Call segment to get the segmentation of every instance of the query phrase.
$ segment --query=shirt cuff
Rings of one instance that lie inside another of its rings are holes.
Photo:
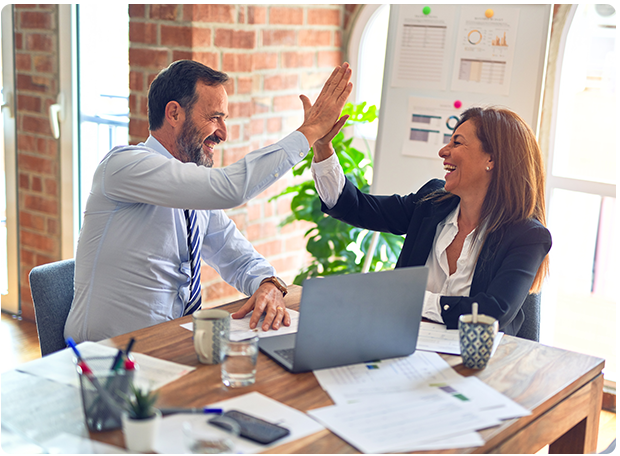
[[[443,319],[441,315],[440,302],[440,295],[436,293],[425,291],[424,304],[423,306],[422,317],[426,318],[432,321],[443,324],[444,323]]]
[[[317,191],[321,199],[329,209],[335,206],[343,190],[346,181],[343,170],[335,153],[328,158],[318,163],[312,160],[311,167],[311,173],[315,181]]]
[[[310,149],[310,146],[304,134],[298,131],[294,131],[276,143],[291,156],[294,165],[306,157]]]

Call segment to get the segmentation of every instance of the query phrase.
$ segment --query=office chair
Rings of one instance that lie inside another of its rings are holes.
[[[516,336],[538,342],[539,341],[540,327],[540,301],[541,303],[540,293],[536,294],[529,294],[524,302],[523,307],[525,318],[521,328]]]
[[[64,330],[65,322],[72,304],[74,293],[74,277],[75,259],[70,259],[41,265],[33,268],[29,275],[30,288],[34,306],[36,323],[42,356],[46,355],[65,348]]]

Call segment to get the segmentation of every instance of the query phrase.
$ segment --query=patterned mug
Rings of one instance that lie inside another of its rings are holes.
[[[473,317],[470,313],[466,315],[460,315],[458,324],[461,354],[464,365],[469,368],[480,369],[484,369],[490,358],[495,337],[498,331],[498,321],[492,317],[485,315],[477,315],[477,323],[472,322]]]
[[[228,311],[213,309],[196,310],[192,315],[193,325],[193,337],[194,347],[200,362],[204,364],[219,364],[221,360],[220,336],[223,332],[227,334],[230,329],[230,315]]]

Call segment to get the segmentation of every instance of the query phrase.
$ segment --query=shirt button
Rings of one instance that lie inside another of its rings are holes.
[[[444,305],[444,310],[448,311],[447,310],[449,309],[449,305]]]
[[[278,178],[279,177],[279,173],[275,173],[274,176],[274,177]]]
[[[303,151],[302,153],[301,151],[299,154],[300,157],[303,157],[304,155]]]

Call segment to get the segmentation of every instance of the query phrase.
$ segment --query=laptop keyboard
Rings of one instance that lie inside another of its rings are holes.
[[[294,348],[287,348],[289,349],[285,349],[275,350],[274,352],[292,364],[294,359]]]

